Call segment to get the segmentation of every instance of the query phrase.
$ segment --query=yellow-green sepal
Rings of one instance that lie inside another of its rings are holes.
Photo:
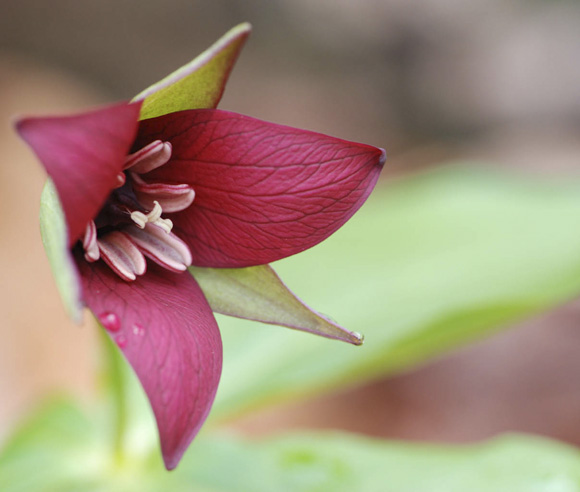
[[[328,338],[340,340],[356,345],[363,344],[363,337],[358,333],[347,330],[311,309],[292,293],[269,265],[260,265],[256,267],[225,269],[190,267],[190,271],[199,284],[213,311],[221,314],[284,326],[294,329],[308,332]]]
[[[215,108],[221,98],[227,79],[240,51],[251,31],[251,25],[247,23],[242,23],[229,31],[208,49],[193,60],[155,84],[146,89],[136,96],[133,101],[143,101],[140,118],[148,119],[179,111],[204,108]]]
[[[80,280],[75,264],[68,246],[68,236],[65,218],[57,192],[52,180],[48,179],[41,194],[40,213],[40,228],[43,244],[63,303],[68,315],[75,322],[79,324],[82,320],[82,307]]]

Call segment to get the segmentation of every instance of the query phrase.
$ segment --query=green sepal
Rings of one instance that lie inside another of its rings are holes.
[[[191,272],[201,287],[213,311],[230,316],[284,326],[298,330],[313,333],[328,338],[341,340],[356,345],[362,345],[363,337],[358,333],[349,331],[327,319],[308,307],[289,290],[269,265],[260,265],[255,267],[231,269],[221,269],[190,267]]]
[[[79,324],[82,320],[82,313],[81,288],[77,270],[68,247],[68,237],[66,223],[58,195],[52,180],[48,179],[41,194],[40,209],[40,230],[43,243],[61,298],[68,315],[75,322]]]
[[[230,72],[244,43],[251,31],[251,25],[247,23],[242,23],[229,31],[208,49],[193,60],[155,84],[146,89],[136,96],[133,101],[143,100],[140,119],[148,119],[179,111],[185,110],[216,107],[221,97]]]

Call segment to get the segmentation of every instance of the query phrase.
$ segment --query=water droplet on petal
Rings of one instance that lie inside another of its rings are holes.
[[[139,336],[144,336],[145,332],[145,331],[144,327],[137,323],[136,322],[133,326],[133,334]]]
[[[119,317],[115,314],[110,312],[105,312],[99,315],[99,319],[104,328],[110,332],[117,332],[120,330],[121,326]]]
[[[123,335],[122,334],[115,337],[115,341],[119,347],[120,349],[124,349],[127,345],[127,338]]]

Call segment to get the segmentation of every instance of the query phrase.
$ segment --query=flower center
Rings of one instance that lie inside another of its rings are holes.
[[[117,176],[118,186],[111,194],[97,217],[88,224],[82,239],[85,260],[92,263],[102,258],[123,280],[132,281],[146,272],[146,257],[170,271],[179,272],[185,271],[192,261],[191,253],[187,245],[172,232],[173,223],[170,219],[164,218],[163,214],[181,211],[189,207],[194,199],[195,193],[191,186],[184,184],[168,184],[146,181],[143,175],[166,164],[171,156],[172,148],[170,143],[157,140],[127,157],[125,164],[124,171]]]

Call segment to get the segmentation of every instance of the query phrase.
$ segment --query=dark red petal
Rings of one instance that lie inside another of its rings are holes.
[[[133,282],[125,282],[118,277],[101,261],[89,264],[80,258],[78,264],[82,279],[85,301],[122,350],[138,376],[150,401],[159,429],[162,452],[167,469],[174,468],[207,417],[217,390],[222,364],[222,346],[218,327],[210,308],[198,285],[191,275],[170,273],[150,264],[146,275]]]
[[[117,175],[123,170],[125,158],[135,138],[141,103],[131,104],[124,103],[73,116],[23,119],[17,122],[17,129],[22,138],[30,145],[54,182],[62,205],[67,223],[70,246],[80,237],[89,221],[95,217],[113,188],[118,184]]]
[[[144,145],[156,139],[172,142],[173,150],[171,162],[147,175],[146,180],[168,183],[186,183],[192,186],[196,194],[193,204],[186,210],[170,216],[174,223],[176,234],[187,242],[191,248],[194,265],[214,267],[242,267],[268,263],[302,251],[322,241],[344,224],[366,200],[377,180],[385,160],[385,152],[381,149],[311,132],[270,123],[234,113],[217,110],[194,110],[175,113],[141,122],[137,145]]]

